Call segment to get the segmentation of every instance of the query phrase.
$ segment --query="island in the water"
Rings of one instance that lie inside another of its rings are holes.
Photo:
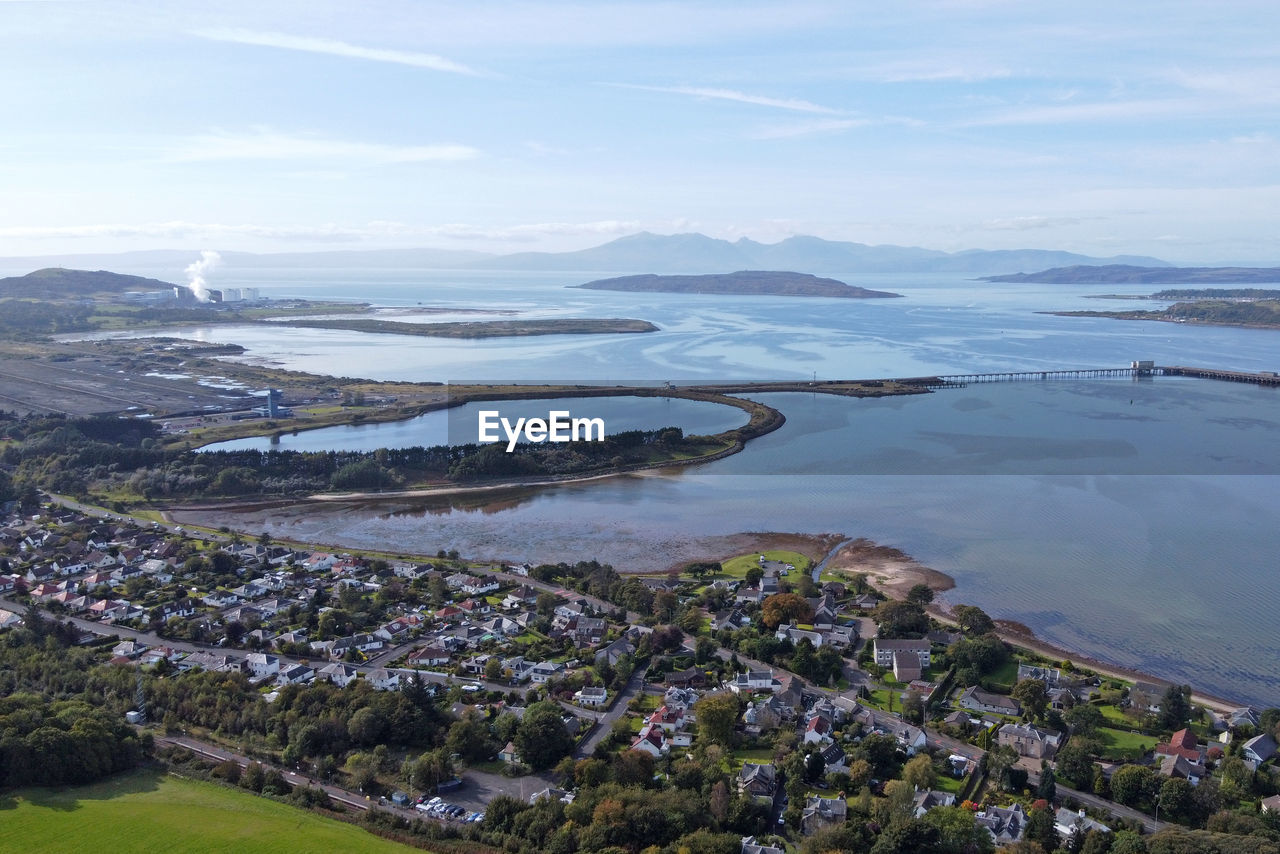
[[[1280,268],[1222,267],[1147,267],[1127,265],[1076,265],[1049,269],[1034,273],[1021,273],[982,277],[980,281],[1008,283],[1083,284],[1112,283],[1211,284],[1251,284],[1280,282]]]
[[[739,271],[734,273],[698,275],[672,275],[640,274],[592,281],[571,287],[586,289],[632,292],[657,292],[674,293],[830,297],[859,299],[901,297],[896,293],[872,290],[848,284],[837,280],[802,273],[785,271]]]
[[[355,331],[359,332],[458,338],[514,337],[559,334],[643,333],[657,331],[659,327],[647,321],[627,318],[564,318],[416,323],[359,318],[351,319],[327,319],[307,318],[282,321],[263,321],[268,323],[298,327]]]
[[[0,297],[48,299],[88,297],[98,294],[118,294],[126,292],[172,292],[175,284],[159,280],[101,270],[93,271],[62,268],[43,268],[24,275],[0,278]]]

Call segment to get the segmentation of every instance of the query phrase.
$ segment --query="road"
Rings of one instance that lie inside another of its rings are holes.
[[[612,706],[600,719],[596,729],[584,740],[580,743],[576,753],[581,758],[591,756],[598,745],[611,734],[613,724],[625,714],[630,700],[639,694],[644,683],[645,670],[638,666],[625,687],[617,696]]]

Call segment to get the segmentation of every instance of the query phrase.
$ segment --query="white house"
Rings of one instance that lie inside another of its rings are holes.
[[[400,686],[400,676],[399,672],[385,669],[372,670],[368,675],[368,679],[375,689],[384,691],[391,690],[398,690]]]
[[[574,693],[574,699],[579,705],[593,707],[599,707],[607,704],[608,694],[606,687],[594,686],[586,686]]]
[[[252,653],[247,656],[247,662],[250,672],[255,679],[280,674],[280,662],[277,656],[265,653]]]

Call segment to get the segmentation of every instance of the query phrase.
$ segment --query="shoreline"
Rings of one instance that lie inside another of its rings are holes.
[[[937,593],[955,589],[956,584],[951,576],[922,564],[901,550],[860,538],[846,545],[833,555],[827,569],[850,573],[866,573],[872,587],[891,598],[902,599],[914,584],[924,583]],[[1178,683],[1137,669],[1109,663],[1077,650],[1069,650],[1037,637],[1031,628],[1017,621],[1002,619],[992,615],[998,637],[1006,643],[1057,661],[1066,660],[1105,677],[1130,681],[1145,681],[1165,685]],[[1193,687],[1192,702],[1216,712],[1228,712],[1248,704],[1200,691]],[[950,606],[933,602],[925,608],[929,616],[947,625],[955,625]]]

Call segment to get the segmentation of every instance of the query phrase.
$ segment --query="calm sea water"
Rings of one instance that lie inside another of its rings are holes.
[[[1143,382],[1026,383],[980,386],[911,398],[864,401],[793,394],[769,396],[789,422],[736,456],[696,469],[429,502],[378,503],[246,515],[243,527],[330,543],[432,552],[445,547],[492,559],[559,560],[595,556],[626,569],[652,569],[705,554],[706,538],[744,531],[838,532],[897,545],[958,581],[949,599],[978,604],[998,616],[1021,620],[1047,640],[1224,695],[1280,705],[1280,589],[1275,572],[1280,543],[1279,391],[1173,378]],[[598,275],[327,271],[223,271],[218,284],[261,287],[265,294],[358,299],[412,309],[414,305],[517,310],[529,316],[638,317],[657,323],[662,331],[643,336],[566,336],[469,342],[311,330],[210,327],[182,334],[245,345],[248,358],[308,371],[383,379],[459,381],[634,381],[905,376],[945,373],[1127,365],[1131,359],[1254,370],[1280,370],[1280,332],[1048,316],[1043,310],[1136,305],[1082,298],[1097,292],[1143,293],[1148,287],[987,285],[952,277],[845,277],[852,283],[904,293],[904,299],[871,301],[621,294],[563,288]]]

